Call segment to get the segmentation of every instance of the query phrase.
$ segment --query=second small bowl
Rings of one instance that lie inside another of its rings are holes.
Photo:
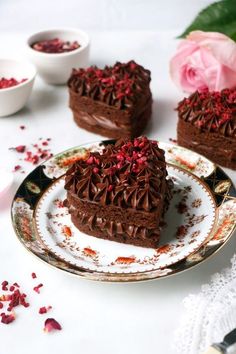
[[[73,68],[77,68],[79,67],[84,68],[88,66],[90,41],[89,37],[85,32],[78,29],[70,29],[55,29],[42,31],[35,34],[30,37],[27,42],[28,51],[30,58],[37,68],[39,74],[44,81],[50,84],[65,84],[69,78],[70,75]],[[56,37],[64,41],[68,41],[72,42],[77,41],[81,47],[71,51],[60,53],[47,53],[33,49],[32,45],[38,42],[42,41],[55,39]]]
[[[31,93],[36,73],[34,66],[30,63],[20,60],[11,59],[5,58],[7,59],[0,59],[0,79],[2,78],[9,79],[13,78],[21,83],[14,86],[0,89],[0,117],[12,115],[24,107]]]

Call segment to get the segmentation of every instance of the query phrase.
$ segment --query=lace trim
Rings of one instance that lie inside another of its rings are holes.
[[[197,295],[189,295],[184,301],[186,312],[180,323],[180,325],[175,334],[174,344],[174,348],[173,352],[181,354],[202,354],[212,343],[222,341],[224,335],[234,328],[236,327],[236,255],[231,259],[232,267],[226,269],[220,273],[216,273],[209,284],[202,286],[202,291]]]

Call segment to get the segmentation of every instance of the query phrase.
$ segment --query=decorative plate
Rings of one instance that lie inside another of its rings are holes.
[[[85,158],[90,151],[102,149],[105,145],[114,141],[102,141],[102,142],[80,146],[59,154],[48,160],[31,172],[20,186],[14,198],[12,206],[12,215],[13,225],[19,239],[28,250],[49,264],[61,269],[93,280],[114,281],[134,281],[158,278],[185,270],[194,265],[199,263],[214,253],[227,241],[236,225],[236,193],[231,181],[221,169],[205,158],[184,148],[164,143],[159,144],[166,152],[169,176],[174,181],[174,195],[169,209],[165,217],[166,224],[163,228],[160,246],[156,249],[137,247],[100,239],[84,234],[74,227],[67,211],[63,204],[66,194],[64,188],[64,174],[69,165],[78,159]]]

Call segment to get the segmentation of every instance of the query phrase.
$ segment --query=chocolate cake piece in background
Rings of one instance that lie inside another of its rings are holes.
[[[150,82],[151,80],[150,71],[145,69],[133,61],[124,64],[119,62],[112,66],[107,66],[102,70],[93,65],[87,69],[74,69],[68,82],[70,99],[69,104],[73,112],[75,122],[82,128],[98,134],[113,138],[128,137],[135,137],[140,135],[146,126],[151,116],[152,106],[152,97],[150,89]]]
[[[225,89],[220,92],[212,92],[206,91],[202,93],[196,92],[189,97],[182,100],[178,105],[177,109],[179,118],[177,130],[178,144],[193,150],[205,156],[216,163],[232,169],[236,169],[236,88],[232,89]]]
[[[92,151],[87,159],[78,161],[66,172],[65,187],[67,191],[67,199],[64,204],[68,207],[73,223],[78,229],[87,234],[109,240],[146,247],[157,247],[159,242],[162,222],[164,214],[168,208],[171,197],[172,181],[167,179],[166,163],[163,150],[159,148],[156,141],[148,140],[145,136],[131,140],[120,140],[114,145],[107,145],[102,153]]]

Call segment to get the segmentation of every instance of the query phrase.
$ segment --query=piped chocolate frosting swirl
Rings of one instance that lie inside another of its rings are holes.
[[[150,92],[149,85],[151,78],[150,71],[146,69],[132,60],[127,63],[122,63],[118,62],[113,66],[105,66],[104,70],[94,66],[92,66],[86,69],[73,69],[71,76],[68,81],[68,85],[71,90],[80,96],[86,96],[113,106],[119,109],[128,109],[134,105],[148,88]]]
[[[179,116],[179,118],[191,123],[200,129],[213,132],[218,132],[223,135],[227,137],[236,137],[236,88],[232,89],[225,89],[220,92],[212,92],[206,91],[201,93],[197,91],[188,97],[183,99],[178,105],[177,109]]]
[[[131,141],[127,140],[120,140],[114,145],[109,145],[104,149],[102,153],[96,152],[91,152],[87,160],[81,160],[76,162],[66,173],[66,179],[65,188],[80,199],[98,202],[102,205],[113,205],[125,208],[130,208],[147,211],[155,210],[163,196],[169,189],[169,184],[165,182],[167,174],[164,153],[158,146],[156,141],[149,140],[145,137],[140,137]]]

